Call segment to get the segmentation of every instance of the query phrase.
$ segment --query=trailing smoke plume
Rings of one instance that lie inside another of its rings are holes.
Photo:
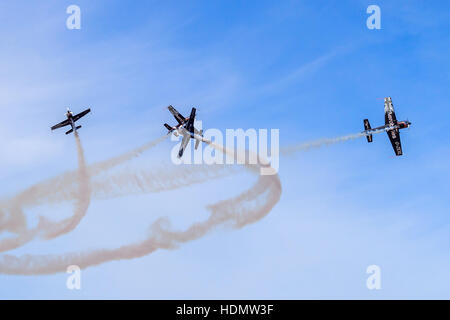
[[[175,231],[170,228],[170,222],[165,219],[159,219],[150,226],[150,233],[144,241],[110,250],[103,249],[86,252],[58,255],[28,255],[17,257],[10,255],[3,255],[0,259],[0,272],[11,274],[45,274],[65,271],[68,265],[75,264],[83,268],[113,260],[136,258],[150,253],[159,248],[171,249],[181,243],[197,239],[201,237],[220,225],[229,225],[235,228],[239,228],[256,221],[265,216],[279,200],[281,193],[281,184],[277,175],[271,176],[261,176],[253,187],[236,198],[226,200],[206,207],[210,212],[209,218],[202,222],[194,224],[184,231]],[[121,195],[125,193],[146,192],[154,192],[171,189],[208,180],[232,171],[224,166],[207,166],[187,170],[197,170],[194,175],[188,172],[184,175],[174,174],[168,181],[168,175],[160,172],[151,174],[140,173],[132,174],[125,172],[120,175],[93,182],[91,186],[93,196],[100,197],[111,197]],[[144,148],[139,148],[134,151],[89,167],[87,171],[93,175],[100,173],[139,155]],[[58,180],[60,187],[64,185],[66,191],[44,199],[54,202],[71,199],[80,195],[80,189],[76,194],[72,188],[73,173],[64,174],[64,179]],[[68,230],[67,223],[63,222],[59,230]],[[253,172],[258,172],[258,168],[254,166],[246,166]],[[45,203],[42,198],[34,198],[35,202],[40,204]],[[227,152],[222,146],[212,145],[220,151]],[[42,222],[45,230],[50,230]],[[155,145],[149,143],[145,148]],[[29,206],[34,201],[28,201]],[[48,183],[43,184],[49,188]]]
[[[366,133],[361,132],[359,133],[351,134],[343,136],[331,138],[326,138],[304,143],[292,145],[287,147],[281,148],[281,154],[286,155],[291,155],[297,152],[307,151],[313,148],[317,148],[334,144],[350,140],[352,140],[367,136]],[[380,130],[376,131],[372,131],[371,134],[375,134],[385,132],[385,130]]]
[[[119,156],[93,165],[86,168],[80,143],[77,139],[79,154],[79,172],[70,172],[31,187],[0,207],[0,228],[17,232],[20,236],[0,242],[0,249],[10,246],[16,247],[32,239],[38,234],[44,234],[46,238],[52,238],[74,229],[84,215],[91,197],[98,199],[111,198],[125,195],[170,190],[230,174],[234,170],[224,166],[193,166],[147,171],[143,170],[135,171],[125,170],[119,173],[102,176],[97,176],[140,155],[145,151],[154,146],[166,137],[162,137],[141,147]],[[108,261],[137,258],[149,254],[158,249],[172,249],[183,243],[200,238],[219,226],[228,226],[234,228],[241,228],[248,224],[256,222],[268,214],[281,197],[281,185],[278,175],[259,176],[255,184],[248,190],[236,197],[206,206],[210,214],[206,220],[195,223],[184,230],[173,230],[169,220],[161,218],[151,224],[146,238],[142,241],[126,245],[113,249],[101,249],[83,252],[77,252],[58,255],[26,255],[18,257],[11,255],[0,256],[0,273],[25,275],[48,274],[65,271],[67,266],[75,264],[82,268],[101,264]],[[75,213],[72,217],[50,227],[47,221],[41,220],[36,229],[26,230],[26,221],[23,208],[38,205],[66,201],[76,199]],[[281,152],[286,155],[365,136],[362,132],[340,137],[315,141],[283,148]],[[233,152],[208,140],[203,140],[221,153],[234,154]],[[261,165],[245,165],[252,172],[258,174]],[[11,212],[10,218],[5,220],[5,212]]]
[[[50,192],[48,184],[44,183],[43,185],[37,184],[21,193],[16,197],[12,199],[9,209],[11,220],[4,225],[10,230],[19,230],[18,236],[0,241],[0,252],[10,250],[19,247],[32,240],[37,236],[41,236],[47,239],[51,239],[74,230],[86,213],[90,202],[90,188],[83,148],[77,132],[74,133],[77,148],[78,171],[76,172],[74,184],[76,183],[78,187],[75,196],[69,200],[75,200],[74,214],[70,217],[56,223],[49,221],[43,217],[40,217],[37,227],[30,229],[24,228],[25,224],[23,208],[33,206],[41,203],[39,196],[41,193]],[[21,217],[20,219],[14,219],[15,215]],[[1,211],[6,211],[3,205]]]
[[[207,220],[192,225],[184,231],[172,230],[169,221],[163,218],[159,219],[151,225],[148,237],[143,241],[127,245],[114,249],[102,249],[85,252],[59,255],[28,255],[17,257],[10,255],[5,255],[0,258],[0,272],[8,274],[21,274],[25,275],[46,274],[65,271],[68,266],[74,264],[82,268],[100,264],[108,261],[137,258],[148,254],[158,249],[175,249],[179,244],[200,238],[218,226],[229,223],[234,228],[239,228],[259,220],[267,214],[278,201],[281,193],[281,185],[277,176],[261,176],[252,188],[238,197],[209,206],[210,215]]]
[[[77,147],[78,163],[77,181],[78,185],[77,196],[73,198],[76,199],[74,214],[73,216],[62,221],[56,224],[54,223],[45,223],[41,218],[41,227],[44,227],[45,231],[44,237],[47,239],[51,239],[72,231],[79,223],[85,215],[90,203],[91,192],[89,178],[87,171],[84,154],[80,139],[77,132],[74,133]]]
[[[17,194],[16,196],[9,200],[0,202],[0,231],[4,230],[14,232],[19,232],[26,229],[26,221],[23,209],[45,204],[61,202],[61,199],[66,200],[76,200],[77,195],[73,191],[78,179],[76,178],[80,176],[80,170],[75,171],[69,171],[58,176],[44,181],[34,185]],[[100,162],[94,164],[86,168],[87,172],[87,176],[91,177],[135,158],[139,156],[145,151],[153,147],[168,137],[165,135],[142,146],[125,153],[119,156]],[[77,139],[77,144],[79,167],[83,165],[86,167],[80,141]],[[81,155],[82,164],[80,165],[80,157]]]

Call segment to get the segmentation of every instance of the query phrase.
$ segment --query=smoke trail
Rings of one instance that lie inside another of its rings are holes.
[[[123,154],[101,162],[96,163],[89,167],[89,175],[93,176],[98,174],[103,171],[105,171],[138,157],[144,152],[152,148],[161,142],[168,138],[168,135],[164,135],[141,146]]]
[[[146,255],[158,249],[171,249],[182,243],[200,238],[215,228],[222,225],[228,225],[234,228],[240,228],[250,223],[256,222],[267,214],[279,200],[281,195],[281,184],[278,176],[261,176],[252,188],[237,197],[207,206],[210,213],[208,219],[202,222],[194,224],[184,231],[175,231],[171,229],[168,219],[160,218],[150,226],[151,232],[145,240],[113,249],[101,249],[87,252],[58,255],[27,255],[20,257],[5,255],[0,258],[0,272],[12,274],[45,274],[64,271],[68,265],[75,264],[83,268],[113,260],[130,259]],[[160,172],[156,174],[149,174],[145,172],[139,172],[135,174],[126,171],[120,175],[106,177],[93,183],[93,195],[98,198],[105,198],[141,192],[156,192],[200,182],[212,177],[207,174],[200,176],[187,174],[184,178],[177,180],[169,175],[164,176]],[[323,139],[281,149],[283,154],[290,154],[301,151],[306,151],[313,148],[359,138],[366,134],[360,133],[335,138]],[[128,153],[90,167],[88,171],[95,175],[139,155],[143,151],[139,148]],[[67,193],[59,194],[53,200],[57,201],[73,199],[73,190]],[[210,141],[204,141],[223,153],[234,154],[222,146],[214,144]],[[250,166],[245,166],[253,172],[257,172],[260,166]],[[195,182],[192,177],[198,177]]]
[[[50,223],[42,219],[40,227],[45,229],[44,239],[51,239],[72,231],[80,222],[86,213],[90,203],[91,192],[89,178],[86,167],[84,153],[78,133],[75,130],[75,138],[77,147],[78,163],[78,171],[77,175],[78,187],[78,191],[75,198],[76,200],[74,215],[57,223]]]
[[[103,249],[85,252],[60,255],[25,255],[21,257],[17,257],[10,255],[5,255],[0,258],[0,273],[29,275],[36,274],[46,274],[65,271],[68,265],[75,264],[82,268],[100,264],[108,261],[137,258],[148,254],[158,249],[171,249],[182,243],[200,238],[218,226],[228,224],[232,227],[239,228],[257,221],[267,215],[279,200],[281,195],[281,184],[278,175],[271,176],[260,176],[255,185],[247,191],[237,197],[214,204],[207,207],[211,213],[208,219],[202,222],[194,224],[184,231],[177,231],[171,230],[169,221],[162,218],[153,223],[150,228],[150,233],[144,241],[109,250]],[[144,191],[143,182],[151,182],[152,178],[148,177],[139,179],[134,179],[127,175],[125,187],[123,177],[115,181],[115,187],[110,187],[110,190],[103,188],[102,193],[109,193],[119,188],[119,194],[124,189],[138,185],[139,190]],[[259,166],[246,165],[253,172],[258,172]],[[210,144],[219,151],[228,152],[224,147]]]
[[[135,172],[128,170],[112,175],[91,180],[91,197],[95,199],[109,199],[134,194],[159,192],[171,190],[222,177],[238,172],[236,167],[220,165],[209,165],[211,166],[163,167],[149,171],[139,170]],[[60,223],[55,223],[51,224],[41,216],[37,227],[24,231],[19,236],[0,241],[0,252],[10,250],[21,246],[34,239],[36,235],[41,234],[45,231],[48,233],[45,239],[53,238],[68,231],[66,226],[76,227],[74,221],[76,217],[69,218]],[[58,194],[59,198],[52,198],[51,203],[57,203],[77,199],[77,189],[69,185],[65,187],[64,192],[59,192],[62,190],[48,190],[49,192]],[[54,235],[52,237],[48,235],[50,229]],[[56,234],[59,229],[61,232]],[[28,205],[32,206],[32,202]]]
[[[238,172],[236,167],[221,165],[200,166],[196,165],[194,166],[187,166],[177,167],[173,166],[167,167],[162,167],[150,171],[146,170],[142,170],[132,171],[128,169],[121,172],[94,180],[93,185],[93,196],[97,199],[105,199],[114,198],[127,195],[145,193],[153,193],[172,190],[188,186],[199,183],[203,183],[209,180],[220,178]]]
[[[0,207],[0,231],[4,230],[16,233],[22,233],[26,231],[26,221],[23,209],[39,205],[61,202],[61,199],[68,200],[76,199],[77,194],[72,191],[76,185],[77,179],[80,175],[80,170],[75,171],[68,171],[54,178],[49,179],[34,185],[26,189],[8,201],[1,201]],[[155,146],[160,142],[167,138],[167,134],[121,155],[107,160],[96,163],[86,168],[83,156],[81,145],[77,139],[77,145],[79,164],[80,166],[80,155],[82,155],[83,162],[87,176],[91,177],[135,158],[139,156],[145,151]],[[41,225],[44,225],[48,223],[45,218],[40,217]]]
[[[138,258],[149,254],[158,249],[174,249],[180,244],[200,238],[219,226],[228,223],[235,228],[239,228],[263,218],[279,200],[281,193],[281,184],[277,176],[261,176],[252,188],[238,197],[220,202],[207,207],[211,214],[207,220],[192,225],[184,231],[176,231],[171,229],[170,222],[166,219],[160,218],[150,226],[150,233],[146,239],[140,242],[119,247],[115,249],[102,249],[79,253],[73,253],[61,255],[26,255],[19,257],[4,254],[0,259],[0,272],[7,274],[36,275],[41,274],[49,274],[59,272],[65,272],[67,266],[75,264],[81,268],[98,265],[109,261]]]
[[[74,214],[70,217],[58,222],[53,222],[49,221],[43,217],[39,217],[39,221],[37,227],[26,230],[21,229],[18,236],[0,241],[0,252],[10,250],[19,247],[32,240],[37,236],[41,236],[45,239],[51,239],[69,232],[73,230],[79,223],[86,213],[90,203],[90,196],[91,192],[89,182],[89,177],[87,173],[84,153],[78,133],[74,133],[77,149],[78,169],[76,177],[76,181],[78,185],[78,191],[71,200],[75,199],[75,205]],[[10,210],[12,217],[18,216],[20,217],[24,216],[23,207],[35,205],[36,195],[42,192],[49,192],[48,185],[44,184],[43,189],[42,186],[36,185],[28,189],[13,200],[13,204]],[[14,226],[15,221],[13,218],[9,223],[9,227]],[[20,219],[20,226],[22,226],[23,221]],[[64,176],[65,180],[68,177]]]
[[[361,132],[359,133],[351,134],[343,136],[331,138],[327,138],[321,139],[315,141],[283,147],[280,150],[281,154],[286,155],[291,155],[297,152],[307,151],[313,148],[317,148],[334,144],[350,140],[352,140],[367,136],[366,133]],[[372,131],[371,134],[375,134],[385,132],[385,130],[380,130],[376,131]]]
[[[32,228],[34,229],[23,231],[20,235],[13,237],[1,240],[0,243],[0,252],[2,252],[14,249],[24,245],[25,244],[31,241],[37,236],[39,232],[39,228]]]

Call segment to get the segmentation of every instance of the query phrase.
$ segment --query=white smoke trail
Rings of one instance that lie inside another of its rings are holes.
[[[45,231],[44,238],[51,239],[72,231],[80,222],[87,212],[90,203],[91,191],[89,177],[87,171],[84,153],[78,133],[75,130],[75,138],[77,147],[78,163],[78,170],[77,175],[78,189],[76,197],[72,198],[76,200],[74,215],[57,223],[45,221],[41,218],[40,225]]]
[[[91,165],[88,169],[90,176],[93,176],[129,161],[142,155],[142,153],[154,147],[169,137],[168,135],[164,135],[141,146],[123,154],[101,162]]]
[[[54,178],[49,179],[34,185],[21,192],[14,197],[8,200],[3,200],[0,204],[0,231],[6,230],[16,233],[22,233],[26,231],[26,222],[24,209],[40,205],[52,203],[59,203],[61,199],[68,200],[76,200],[78,194],[73,191],[77,183],[77,179],[80,175],[80,170],[75,171],[68,171]],[[84,165],[87,171],[86,175],[91,177],[128,161],[139,156],[145,151],[155,146],[168,137],[165,135],[161,137],[123,154],[119,156],[103,161],[94,164],[86,168],[84,158],[84,154],[80,153],[81,149],[81,144],[77,145],[79,164]],[[41,217],[42,224],[48,224],[47,220]],[[83,155],[83,160],[81,164],[79,155]]]
[[[291,155],[298,152],[307,151],[313,148],[317,148],[334,144],[350,140],[352,140],[367,136],[366,133],[361,132],[332,138],[325,138],[309,142],[283,147],[280,150],[281,154],[286,155]],[[385,132],[385,130],[379,130],[375,131],[372,131],[371,134],[375,134]]]
[[[129,169],[94,180],[93,185],[93,196],[97,199],[107,199],[119,197],[127,195],[143,193],[153,193],[172,190],[192,185],[227,176],[238,172],[236,167],[221,165],[216,165],[202,166],[196,165],[194,166],[168,166],[150,170],[139,170],[133,171]]]
[[[246,225],[257,221],[267,215],[279,200],[281,195],[281,184],[277,175],[270,176],[260,176],[256,184],[250,189],[239,196],[229,200],[222,201],[207,208],[211,213],[208,219],[202,222],[194,224],[184,231],[177,231],[171,230],[169,221],[160,219],[151,225],[151,231],[149,235],[144,241],[110,250],[103,249],[85,252],[59,255],[28,255],[17,257],[10,255],[3,255],[0,259],[0,272],[10,274],[20,274],[24,275],[39,274],[46,274],[65,271],[66,267],[71,264],[75,264],[83,268],[114,260],[137,258],[150,253],[158,249],[168,249],[176,247],[178,244],[200,238],[218,226],[228,224],[235,228],[240,228]],[[138,186],[139,191],[147,190],[143,186],[143,181],[151,185],[152,178],[143,176],[139,179],[131,178],[129,174],[114,181],[116,188],[108,189],[103,187],[102,192],[108,194],[118,188],[120,193],[129,188]],[[258,172],[258,166],[246,166],[253,172]],[[220,151],[227,152],[222,146],[212,145]],[[191,179],[187,179],[186,183],[191,183]]]
[[[0,272],[11,274],[47,274],[57,272],[63,272],[68,265],[75,264],[83,268],[114,260],[129,259],[140,257],[148,254],[158,249],[168,249],[173,248],[182,243],[196,239],[201,237],[220,225],[229,225],[235,228],[240,228],[250,223],[256,222],[270,212],[281,196],[281,184],[277,175],[271,176],[260,176],[256,184],[250,189],[237,197],[214,204],[207,207],[211,213],[208,219],[202,222],[194,224],[184,231],[177,231],[171,230],[169,221],[161,218],[151,225],[149,236],[143,241],[113,249],[101,249],[87,252],[58,255],[27,255],[20,257],[5,255],[0,258]],[[177,181],[169,175],[163,176],[160,171],[155,174],[140,172],[133,174],[125,172],[120,175],[106,177],[92,183],[93,195],[97,198],[107,198],[142,192],[156,192],[193,184],[212,177],[209,175],[199,176],[195,174],[185,176]],[[365,133],[358,133],[329,139],[322,139],[315,141],[282,148],[281,153],[287,155],[301,151],[363,137]],[[139,148],[133,151],[90,167],[88,171],[93,175],[100,173],[139,155],[143,150]],[[52,198],[47,197],[43,201],[60,201],[74,198],[74,191],[67,179],[62,181],[68,192],[58,193]],[[235,154],[222,146],[214,144],[210,141],[204,141],[223,153]],[[258,172],[258,166],[246,166],[253,172]],[[196,181],[192,180],[194,176],[198,177]],[[220,171],[211,170],[215,174]]]
[[[84,153],[80,139],[77,132],[74,133],[77,149],[78,169],[75,181],[78,183],[78,189],[75,195],[71,200],[76,199],[74,214],[70,217],[58,222],[47,221],[44,217],[40,217],[37,227],[30,229],[25,229],[21,228],[25,221],[20,220],[20,230],[17,236],[0,241],[0,252],[14,249],[25,244],[33,239],[37,236],[41,236],[45,239],[51,239],[69,232],[73,230],[80,222],[86,213],[90,203],[90,197],[91,191],[89,183],[89,177],[87,173]],[[36,185],[28,189],[12,200],[12,206],[10,206],[10,211],[13,218],[7,226],[10,227],[12,226],[18,229],[14,224],[17,223],[14,219],[15,216],[24,217],[23,207],[37,205],[41,200],[36,199],[36,195],[46,191],[49,192],[48,185],[44,184],[44,186]]]
[[[202,183],[212,179],[215,179],[239,172],[236,167],[221,165],[209,165],[211,166],[162,167],[148,171],[146,170],[131,171],[130,169],[115,174],[91,180],[91,197],[95,199],[109,199],[134,194],[159,192],[171,190],[198,183]],[[0,241],[0,252],[11,250],[21,246],[34,239],[37,235],[41,235],[45,232],[44,238],[47,239],[53,238],[69,231],[67,226],[75,227],[81,216],[77,214],[58,223],[53,222],[51,223],[41,217],[38,224],[35,228],[23,231],[18,236]],[[55,195],[47,203],[58,203],[77,199],[79,193],[75,185],[69,184],[62,189],[51,189],[47,191]],[[28,203],[29,206],[33,206],[33,203]]]
[[[65,271],[67,266],[75,264],[81,268],[98,265],[110,261],[137,258],[149,254],[158,249],[175,249],[179,244],[198,239],[210,232],[217,227],[228,223],[235,228],[240,228],[250,223],[256,222],[267,214],[279,200],[281,193],[281,184],[277,176],[261,176],[255,185],[250,190],[235,198],[223,201],[207,207],[211,214],[207,220],[192,225],[184,231],[176,231],[171,229],[169,220],[160,218],[150,226],[150,232],[147,238],[143,241],[113,249],[102,249],[85,252],[59,255],[26,255],[19,257],[4,254],[0,259],[0,272],[7,274],[33,275],[48,274]]]

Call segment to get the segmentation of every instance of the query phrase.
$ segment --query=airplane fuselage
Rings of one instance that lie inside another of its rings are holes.
[[[178,134],[183,136],[187,135],[194,139],[199,139],[195,134],[190,132],[183,126],[179,125],[179,127],[178,125],[174,131],[174,134]]]
[[[367,130],[363,131],[363,133],[371,134],[376,133],[380,133],[378,132],[384,131],[399,130],[409,128],[409,126],[412,124],[408,121],[400,121],[395,125],[387,125],[381,126]]]
[[[179,124],[174,127],[173,132],[175,136],[183,135],[183,129],[185,132],[185,130],[181,124]]]
[[[177,124],[177,125],[173,127],[173,132],[175,136],[182,135],[182,136],[186,135],[186,134],[191,136],[193,138],[195,137],[187,130],[183,124]],[[185,118],[185,122],[188,122],[189,120],[189,118]]]
[[[70,123],[71,127],[74,133],[75,132],[77,131],[77,126],[76,128],[75,122],[73,118],[73,114],[69,109],[66,114],[66,116]]]

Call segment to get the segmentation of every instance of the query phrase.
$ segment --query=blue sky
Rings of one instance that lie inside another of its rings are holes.
[[[0,3],[1,38],[0,63],[0,158],[1,198],[8,197],[32,184],[77,167],[75,142],[61,132],[50,132],[49,126],[62,120],[66,105],[77,111],[89,105],[94,111],[85,118],[80,132],[88,163],[99,161],[141,145],[165,132],[161,124],[172,120],[165,108],[170,103],[185,113],[195,105],[205,128],[279,128],[281,146],[362,131],[362,119],[369,118],[373,126],[384,123],[382,97],[392,96],[398,119],[409,119],[414,125],[402,135],[404,157],[395,157],[385,134],[376,135],[370,145],[362,138],[280,159],[281,199],[266,218],[241,230],[219,229],[198,240],[180,246],[177,250],[161,250],[140,259],[111,262],[82,271],[82,291],[69,291],[65,286],[67,274],[44,276],[0,276],[0,298],[170,298],[450,298],[449,165],[449,102],[450,3],[443,1],[248,1],[243,3],[224,1],[134,1],[18,1]],[[254,177],[243,175],[213,181],[187,189],[93,202],[77,230],[52,241],[34,241],[7,254],[32,254],[61,253],[119,246],[144,236],[146,226],[159,217],[168,215],[179,228],[206,215],[205,205],[231,197],[252,184]],[[166,141],[129,166],[152,165],[167,157],[174,142]],[[366,288],[366,267],[372,264],[381,266],[382,290],[371,291]],[[66,7],[74,3],[81,7],[82,30],[66,30]],[[372,3],[381,7],[381,30],[368,30],[366,7]],[[52,216],[70,216],[70,204],[40,209]]]

